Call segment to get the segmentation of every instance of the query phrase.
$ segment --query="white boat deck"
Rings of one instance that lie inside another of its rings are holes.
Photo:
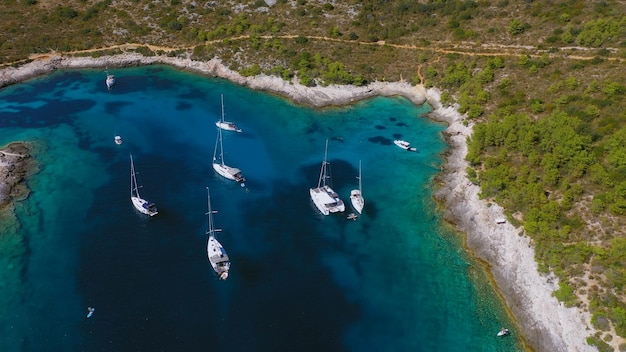
[[[404,140],[394,140],[394,144],[399,147],[406,150],[411,151],[416,151],[416,148],[413,147],[412,148],[410,143]]]
[[[345,206],[343,202],[339,197],[340,196],[327,185],[319,188],[314,188],[310,189],[310,194],[311,198],[316,206],[324,215],[328,215],[330,213],[341,212],[345,211]]]
[[[223,281],[228,277],[228,272],[230,268],[230,261],[228,256],[222,245],[217,240],[214,236],[210,236],[208,240],[207,246],[207,250],[208,258],[214,270]]]
[[[132,196],[131,200],[135,208],[142,213],[151,216],[157,215],[158,211],[155,204],[151,202],[141,198]]]
[[[243,131],[232,122],[226,121],[217,121],[216,124],[216,126],[224,130],[228,131],[232,131],[240,133]]]
[[[360,214],[361,214],[364,206],[364,200],[359,190],[352,190],[350,196],[352,205],[356,211]]]
[[[213,166],[214,170],[219,174],[224,177],[228,179],[233,180],[237,182],[244,182],[245,180],[241,173],[241,170],[237,168],[227,166],[227,165],[222,164],[218,163],[214,163]]]

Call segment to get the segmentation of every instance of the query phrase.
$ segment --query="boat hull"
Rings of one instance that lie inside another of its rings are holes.
[[[115,77],[112,75],[108,75],[105,81],[105,83],[108,89],[111,90],[115,83]]]
[[[243,184],[245,180],[245,179],[242,175],[240,170],[236,168],[230,167],[226,165],[218,163],[213,163],[213,167],[216,172],[220,175],[226,178]]]
[[[237,127],[234,123],[226,121],[217,121],[216,124],[217,127],[227,131],[232,131],[240,133],[243,131]]]
[[[411,147],[409,142],[402,140],[394,140],[394,144],[399,147],[405,150],[410,151],[416,151],[416,148]]]
[[[360,214],[361,214],[364,206],[364,200],[359,190],[352,190],[350,195],[351,203],[354,209]]]
[[[317,188],[310,188],[310,195],[311,199],[317,208],[322,214],[327,216],[331,213],[341,212],[345,211],[345,205],[338,195],[328,186],[327,185]]]
[[[207,244],[207,253],[209,261],[213,269],[220,279],[224,280],[228,277],[228,273],[230,268],[230,261],[228,256],[222,245],[220,243],[214,236],[209,236]]]
[[[132,196],[131,200],[135,208],[140,212],[147,215],[152,216],[159,214],[156,208],[153,203],[147,201],[141,198]]]

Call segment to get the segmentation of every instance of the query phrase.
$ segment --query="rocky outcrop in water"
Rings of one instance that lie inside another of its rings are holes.
[[[29,190],[24,182],[30,174],[36,171],[34,161],[30,154],[32,146],[31,144],[22,142],[14,142],[0,149],[0,210],[4,209],[6,206],[14,201],[23,199],[28,196]]]

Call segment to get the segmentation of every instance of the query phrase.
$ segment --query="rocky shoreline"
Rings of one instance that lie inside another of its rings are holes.
[[[122,54],[98,58],[80,57],[46,56],[19,67],[0,70],[0,88],[60,69],[103,68],[123,67],[156,64],[165,64],[208,76],[223,78],[252,89],[270,92],[286,97],[297,103],[314,107],[349,104],[359,100],[377,96],[403,96],[417,105],[427,103],[434,108],[429,117],[449,124],[445,134],[450,147],[442,174],[437,179],[439,186],[434,197],[443,204],[446,218],[465,234],[467,247],[479,258],[489,263],[494,281],[516,319],[527,343],[536,351],[596,351],[595,347],[586,344],[586,337],[593,334],[588,313],[575,308],[566,308],[551,295],[559,285],[555,277],[543,275],[538,272],[530,239],[509,223],[496,224],[496,219],[505,217],[502,208],[495,204],[479,199],[479,187],[468,182],[466,171],[468,165],[464,158],[467,152],[466,139],[472,134],[472,125],[464,125],[462,117],[455,108],[445,108],[441,106],[439,92],[435,89],[427,89],[404,82],[374,82],[365,87],[344,86],[306,87],[271,76],[244,77],[224,66],[219,59],[202,62],[185,59],[160,56],[145,57],[139,54]]]
[[[436,179],[438,186],[435,197],[444,207],[445,219],[455,225],[458,230],[465,234],[465,244],[475,257],[482,259],[488,263],[492,277],[524,335],[525,340],[534,350],[550,352],[555,351],[586,352],[597,351],[596,347],[586,344],[586,337],[594,334],[589,313],[576,308],[567,308],[551,295],[558,287],[558,279],[552,275],[539,274],[531,239],[523,234],[523,229],[515,227],[508,222],[500,223],[501,219],[506,219],[503,209],[499,205],[480,198],[480,187],[470,182],[466,171],[469,164],[465,159],[467,152],[467,139],[472,133],[472,125],[464,125],[462,116],[453,108],[440,107],[436,91],[429,91],[429,102],[433,105],[435,118],[446,121],[449,125],[444,134],[450,148],[447,153],[443,171]]]
[[[26,198],[29,194],[29,190],[25,184],[25,180],[33,173],[37,171],[34,160],[31,156],[32,145],[30,143],[18,142],[14,142],[0,148],[0,213],[8,206],[15,202]]]
[[[316,107],[320,107],[332,105],[345,105],[360,100],[376,96],[389,96],[400,95],[406,97],[418,106],[426,102],[426,93],[422,86],[414,86],[405,82],[374,82],[364,87],[331,85],[324,87],[308,87],[273,76],[262,75],[250,77],[244,77],[224,66],[220,60],[216,58],[206,62],[162,56],[145,56],[133,53],[96,58],[86,57],[67,57],[55,55],[49,55],[26,64],[18,68],[7,68],[0,71],[0,88],[61,69],[106,68],[140,66],[155,64],[165,64],[189,71],[212,77],[226,78],[234,83],[256,90],[271,92],[288,98],[296,103]]]

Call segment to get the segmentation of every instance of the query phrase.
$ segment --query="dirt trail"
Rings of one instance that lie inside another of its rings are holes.
[[[470,56],[483,56],[487,57],[504,56],[518,56],[527,55],[533,57],[540,57],[546,54],[546,50],[539,50],[531,46],[507,45],[493,43],[481,44],[466,42],[461,43],[447,42],[436,42],[428,46],[388,43],[384,41],[372,42],[355,41],[321,36],[305,36],[305,38],[312,40],[350,44],[366,45],[387,46],[400,49],[425,51],[429,51],[444,54],[456,54]],[[0,64],[0,67],[15,65],[27,62],[31,60],[45,60],[66,55],[71,55],[106,51],[119,49],[124,50],[134,50],[140,47],[145,47],[155,52],[160,51],[169,52],[192,49],[196,46],[172,47],[135,43],[125,43],[102,48],[96,48],[63,52],[54,52],[29,55],[28,59],[24,59],[8,63]],[[590,60],[598,56],[591,52],[587,55],[572,55],[561,52],[549,54],[550,56],[576,60]],[[221,43],[227,40],[232,41],[250,39],[250,35],[239,36],[209,41],[205,44],[212,44]],[[293,39],[299,37],[298,35],[284,35],[278,36],[262,35],[258,38],[267,39]],[[592,51],[588,48],[569,48],[562,48],[567,50]],[[608,57],[607,60],[623,62],[624,58]],[[423,83],[421,66],[418,70],[418,74]],[[617,50],[609,47],[608,50],[615,52]]]
[[[420,80],[420,84],[424,84],[425,80],[424,81],[424,77],[422,73],[422,64],[418,64],[417,73],[419,80]]]

